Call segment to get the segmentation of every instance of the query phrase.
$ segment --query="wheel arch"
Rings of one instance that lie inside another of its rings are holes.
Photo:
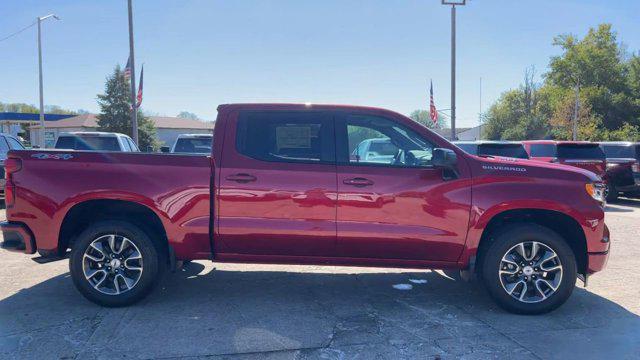
[[[154,242],[162,246],[162,250],[169,250],[167,234],[165,227],[160,217],[157,213],[147,206],[138,202],[126,200],[106,199],[92,199],[77,203],[70,208],[66,213],[61,223],[58,238],[58,251],[60,255],[64,254],[68,248],[72,247],[75,239],[89,224],[104,220],[117,220],[126,221],[132,223],[148,233]]]
[[[480,271],[484,253],[494,239],[494,235],[506,226],[521,223],[533,223],[547,228],[559,234],[567,243],[571,248],[575,256],[579,274],[585,274],[588,262],[587,255],[587,240],[584,232],[578,221],[573,217],[566,213],[556,210],[533,208],[521,208],[502,211],[492,216],[484,228],[477,244],[475,255],[476,271]]]

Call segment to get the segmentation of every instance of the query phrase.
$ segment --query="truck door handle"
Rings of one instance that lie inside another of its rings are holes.
[[[249,174],[244,173],[240,173],[238,174],[230,175],[225,178],[226,180],[233,181],[241,183],[246,183],[255,181],[258,179],[254,176]]]
[[[355,177],[357,178],[352,178],[343,180],[343,184],[352,186],[361,187],[370,186],[374,184],[374,182],[368,179],[360,177]]]

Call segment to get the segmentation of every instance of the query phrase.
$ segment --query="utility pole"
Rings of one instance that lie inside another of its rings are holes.
[[[53,14],[48,15],[43,17],[37,17],[37,33],[39,73],[39,119],[40,135],[38,140],[36,141],[41,148],[45,148],[45,121],[44,110],[43,87],[43,81],[42,58],[41,31],[41,22],[51,17],[57,20],[60,20],[60,18]]]
[[[134,46],[133,23],[132,4],[132,0],[128,0],[128,13],[129,35],[130,54],[131,76],[130,80],[131,88],[131,104],[132,138],[135,144],[139,146],[138,137],[138,124],[137,113],[136,94],[135,77],[136,79],[134,56]]]
[[[451,5],[451,139],[452,141],[457,139],[456,132],[456,6],[463,6],[466,4],[466,0],[442,0],[442,5]]]
[[[573,141],[577,141],[578,139],[578,124],[579,108],[580,104],[579,95],[579,85],[580,87],[579,80],[578,80],[575,87],[575,102],[573,118],[572,125],[572,135]]]
[[[478,124],[478,140],[482,140],[482,77],[480,77],[479,86],[479,105]]]

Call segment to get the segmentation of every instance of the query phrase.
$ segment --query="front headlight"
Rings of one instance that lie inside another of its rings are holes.
[[[585,186],[586,191],[592,198],[601,203],[604,203],[606,199],[606,186],[602,183],[586,183]]]

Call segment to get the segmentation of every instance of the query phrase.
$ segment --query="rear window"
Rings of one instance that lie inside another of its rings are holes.
[[[557,150],[557,157],[564,159],[594,159],[605,160],[605,155],[602,149],[596,144],[559,144]]]
[[[625,145],[603,145],[601,146],[607,158],[631,158],[640,159],[640,146],[636,145],[627,146]]]
[[[531,156],[534,157],[556,157],[556,145],[554,144],[531,144],[530,147]]]
[[[120,147],[116,137],[108,136],[63,136],[58,138],[55,148],[60,149],[88,150],[99,151],[120,151]]]
[[[528,159],[529,157],[524,148],[521,144],[480,144],[478,147],[478,155],[483,156],[496,156],[516,158],[524,159]]]
[[[176,153],[205,153],[207,154],[211,152],[212,142],[212,138],[179,138],[176,143],[174,151]]]

